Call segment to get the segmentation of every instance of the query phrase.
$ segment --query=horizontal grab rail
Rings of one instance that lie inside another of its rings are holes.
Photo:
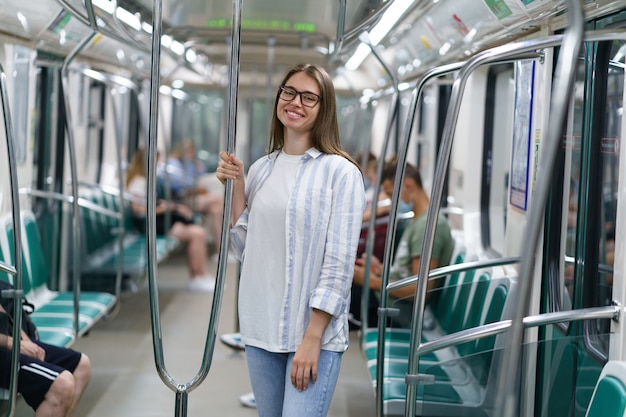
[[[613,305],[609,306],[589,308],[567,311],[547,313],[525,317],[523,321],[524,328],[529,328],[542,326],[565,322],[599,319],[611,319],[617,322],[620,317],[622,308],[618,305]],[[421,344],[418,348],[418,352],[420,356],[445,348],[477,340],[486,337],[500,334],[506,332],[511,326],[512,320],[502,320],[502,321],[486,324],[470,329],[460,331],[449,335],[443,336],[433,341]]]
[[[74,199],[73,196],[63,194],[57,192],[37,190],[29,187],[24,187],[19,189],[19,193],[28,195],[60,201],[64,203],[73,203]],[[78,200],[78,205],[106,216],[117,219],[121,218],[121,214],[117,212],[100,206],[86,199],[79,197]]]
[[[517,256],[515,257],[507,257],[484,260],[466,262],[459,264],[450,265],[434,269],[429,272],[428,278],[429,280],[442,277],[450,274],[457,273],[484,268],[499,266],[518,264],[521,258]],[[395,281],[387,285],[388,292],[389,292],[418,283],[419,275],[413,275],[397,281]]]
[[[6,272],[7,273],[11,275],[16,275],[17,273],[17,271],[15,267],[7,264],[2,261],[0,261],[0,271]]]

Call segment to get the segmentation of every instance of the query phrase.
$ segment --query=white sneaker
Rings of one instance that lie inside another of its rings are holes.
[[[252,392],[239,396],[239,400],[242,405],[246,407],[252,408],[256,408],[256,403],[254,395]]]
[[[245,350],[245,344],[241,341],[241,337],[240,333],[230,333],[228,334],[224,334],[220,336],[220,341],[227,346],[233,349],[238,350]]]
[[[205,276],[203,277],[199,277],[191,279],[188,284],[188,290],[195,292],[210,292],[214,291],[215,287],[215,279],[209,276]]]

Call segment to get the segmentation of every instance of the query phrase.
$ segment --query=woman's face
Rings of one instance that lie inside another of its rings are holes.
[[[302,94],[296,94],[292,101],[287,101],[283,99],[279,98],[277,104],[277,116],[285,128],[286,132],[291,131],[302,133],[310,132],[312,130],[321,106],[319,102],[313,107],[307,107],[302,104]],[[299,72],[290,77],[285,83],[285,87],[291,87],[300,93],[308,92],[321,96],[319,87],[315,79],[307,75],[303,72]]]

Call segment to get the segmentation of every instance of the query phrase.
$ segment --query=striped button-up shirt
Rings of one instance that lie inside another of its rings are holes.
[[[268,331],[256,332],[255,338],[265,340],[255,340],[249,343],[270,351],[294,352],[301,342],[309,322],[313,308],[329,313],[333,317],[322,338],[322,349],[344,352],[348,345],[348,325],[347,320],[355,258],[365,202],[363,180],[360,170],[348,160],[338,155],[325,154],[312,147],[303,155],[295,177],[294,185],[288,196],[285,223],[285,282],[283,294],[274,294],[268,287],[267,292],[256,297],[248,296],[239,306],[242,325],[242,337],[247,343],[244,322],[248,316],[261,313],[258,306],[268,306],[268,297],[281,306],[277,323],[260,323]],[[249,215],[255,206],[255,196],[270,175],[278,155],[278,151],[259,159],[250,168],[245,192],[247,207],[231,231],[231,248],[244,263],[256,260],[246,260],[246,243]],[[266,236],[267,246],[282,236]],[[246,279],[256,278],[242,276],[242,288]],[[258,324],[258,317],[253,317],[253,321]]]

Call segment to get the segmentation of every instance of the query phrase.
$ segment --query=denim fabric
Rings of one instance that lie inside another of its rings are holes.
[[[300,392],[292,385],[290,377],[291,366],[294,353],[273,353],[256,347],[246,346],[246,356],[251,384],[254,393],[259,417],[325,417],[328,412],[340,370],[342,353],[322,350],[320,354],[318,365],[318,376],[315,384],[310,381],[307,389]]]

